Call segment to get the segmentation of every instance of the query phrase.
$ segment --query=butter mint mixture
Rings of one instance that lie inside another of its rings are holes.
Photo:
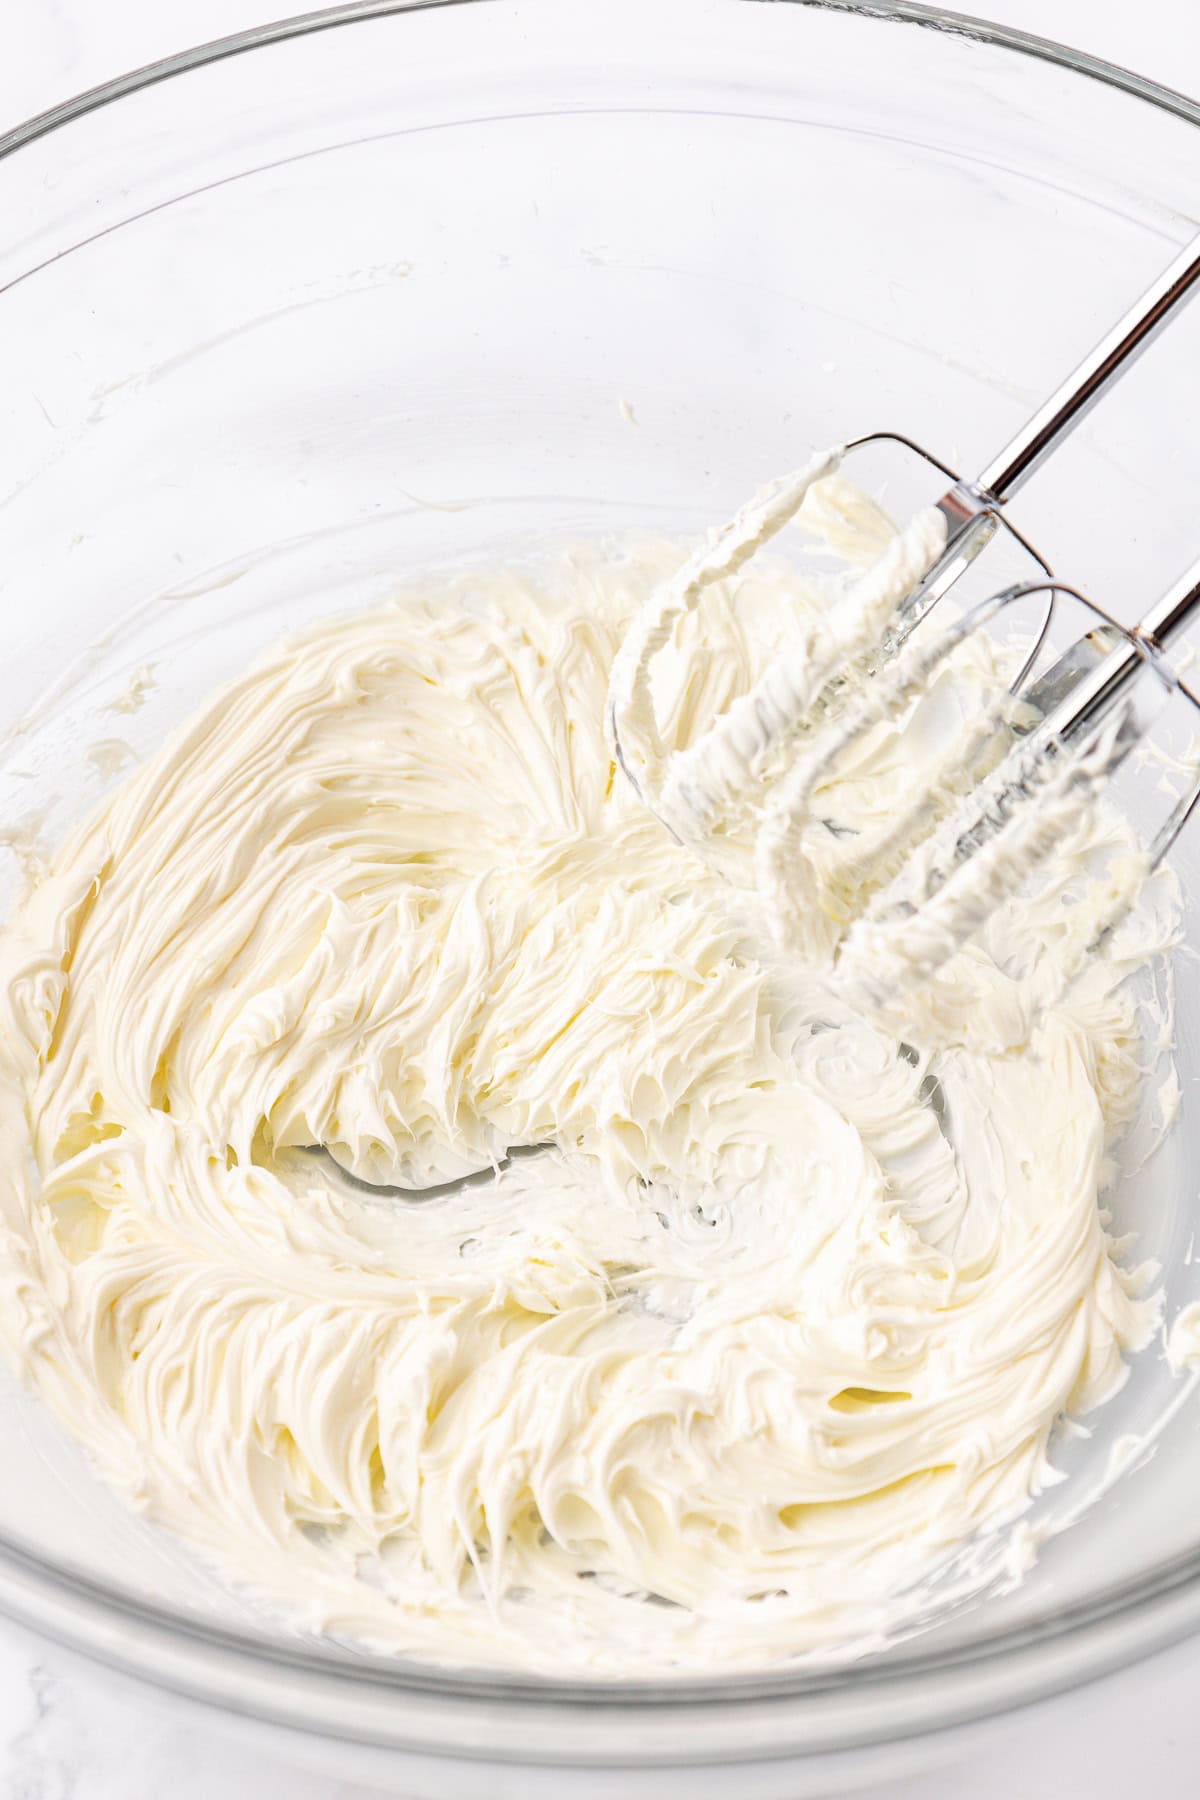
[[[1136,1106],[1141,1051],[1126,976],[1164,943],[1161,908],[1021,1032],[1013,982],[984,932],[954,966],[960,1033],[903,1034],[853,1005],[827,967],[762,930],[751,840],[727,830],[720,869],[668,833],[615,764],[604,721],[610,669],[628,624],[682,553],[650,544],[615,555],[584,549],[538,570],[449,576],[362,615],[330,617],[278,646],[187,721],[55,854],[0,939],[0,1345],[130,1501],[304,1620],[402,1653],[570,1670],[749,1664],[876,1639],[908,1616],[904,1591],[982,1528],[1015,1516],[1046,1478],[1054,1422],[1108,1398],[1156,1322],[1157,1302],[1116,1259],[1098,1205],[1113,1140]],[[654,665],[655,726],[666,749],[686,749],[787,647],[812,641],[846,574],[799,580],[759,558],[715,585],[702,620],[684,619]],[[838,771],[843,811],[886,821],[925,774],[920,719],[870,734]],[[848,505],[832,477],[815,510],[859,573],[887,557],[898,581],[911,576],[877,517]],[[963,653],[936,684],[970,719],[997,680],[984,657]]]

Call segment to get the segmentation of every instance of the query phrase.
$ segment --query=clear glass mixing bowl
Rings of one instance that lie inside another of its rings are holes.
[[[362,4],[246,34],[134,74],[0,139],[0,729],[9,733],[0,781],[6,881],[32,837],[52,840],[112,779],[124,745],[139,754],[262,642],[322,610],[375,598],[418,569],[615,526],[698,530],[816,445],[890,425],[971,472],[1187,238],[1200,175],[1200,108],[1054,46],[910,6],[710,3],[480,4]],[[852,1668],[687,1684],[541,1682],[388,1663],[301,1636],[244,1601],[112,1499],[33,1401],[0,1377],[0,1608],[111,1664],[244,1715],[380,1748],[413,1791],[496,1793],[562,1791],[652,1790],[721,1792],[734,1762],[743,1794],[799,1794],[860,1766],[872,1746],[910,1744],[1114,1668],[1200,1627],[1200,1398],[1184,1398],[1147,1459],[1047,1550],[1026,1582]],[[1018,504],[1018,519],[1060,570],[1128,620],[1195,549],[1195,449],[1178,398],[1195,387],[1199,308],[1154,347]],[[1186,1254],[1196,1208],[1200,995],[1188,961],[1180,965],[1181,1126],[1113,1204],[1165,1268],[1169,1316],[1200,1287]],[[1157,1421],[1182,1390],[1152,1349],[1041,1509],[1067,1504],[1115,1437]],[[145,664],[155,680],[136,714],[107,710]],[[1200,827],[1175,856],[1186,885],[1200,893]]]

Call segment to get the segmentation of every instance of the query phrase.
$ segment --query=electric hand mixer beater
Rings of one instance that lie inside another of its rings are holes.
[[[1189,568],[1130,631],[1118,626],[1062,581],[1005,517],[1004,506],[1198,286],[1200,237],[1189,245],[973,482],[963,481],[927,450],[894,432],[875,432],[821,455],[764,490],[656,591],[635,618],[613,662],[607,720],[616,758],[643,801],[679,839],[705,853],[733,811],[753,797],[755,879],[785,942],[814,902],[806,874],[806,833],[838,830],[815,810],[815,797],[837,760],[875,724],[899,719],[959,645],[1002,613],[1040,593],[1046,604],[1033,646],[1003,699],[954,750],[960,805],[946,818],[921,788],[882,833],[842,848],[861,905],[831,922],[825,941],[829,964],[881,1000],[893,965],[909,980],[928,977],[965,941],[1053,846],[1065,795],[1099,794],[1148,729],[1157,696],[1177,685],[1161,655],[1200,608],[1200,559]],[[651,668],[683,617],[696,610],[709,587],[732,576],[796,515],[818,484],[867,446],[881,443],[920,458],[950,483],[935,504],[916,517],[797,647],[782,655],[691,744],[667,752],[655,717]],[[1018,542],[1039,566],[1035,579],[1003,588],[935,632],[913,632],[1001,533]],[[1056,595],[1086,608],[1091,626],[1047,668],[1037,668]],[[1147,847],[1147,868],[1161,860],[1196,802],[1195,781],[1173,807]],[[757,782],[767,755],[787,745],[789,757],[765,793]],[[998,723],[1008,723],[1010,752],[997,763],[994,747]],[[1109,916],[1095,919],[1092,941],[1115,921],[1122,903],[1114,898]],[[900,933],[906,942],[902,960],[887,955]]]

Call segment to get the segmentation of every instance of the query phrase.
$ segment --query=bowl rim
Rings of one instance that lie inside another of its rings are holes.
[[[0,133],[0,159],[121,98],[202,67],[276,43],[391,15],[492,3],[488,0],[344,0],[337,4],[251,27],[175,52],[70,96]],[[1090,53],[1020,29],[914,0],[781,0],[785,3],[818,11],[838,12],[938,31],[1021,53],[1089,77],[1200,126],[1200,100]],[[750,4],[781,3],[777,0],[742,0]]]
[[[242,1715],[333,1738],[474,1760],[538,1761],[555,1766],[639,1766],[639,1752],[580,1734],[581,1719],[612,1728],[615,1714],[639,1711],[639,1745],[651,1763],[669,1757],[692,1763],[818,1755],[894,1742],[962,1725],[1068,1691],[1181,1641],[1200,1629],[1200,1547],[1065,1608],[1053,1617],[942,1651],[907,1653],[899,1663],[859,1662],[821,1669],[779,1667],[751,1673],[641,1679],[563,1678],[367,1655],[352,1661],[278,1643],[146,1603],[0,1532],[0,1613],[73,1651],[172,1692]],[[486,0],[346,0],[339,4],[252,27],[170,54],[80,92],[0,133],[0,161],[97,110],[189,72],[269,46],[385,17],[490,3]],[[911,0],[782,0],[785,5],[931,30],[1031,57],[1089,78],[1200,128],[1200,101],[1116,64],[1023,30]],[[755,1722],[753,1750],[718,1739],[736,1719]],[[522,1714],[515,1744],[497,1731],[496,1702]],[[493,1735],[458,1735],[469,1714],[483,1707]],[[386,1713],[354,1706],[353,1697],[386,1701]],[[942,1677],[942,1694],[930,1705],[928,1680]],[[780,4],[781,0],[738,0],[739,4]]]

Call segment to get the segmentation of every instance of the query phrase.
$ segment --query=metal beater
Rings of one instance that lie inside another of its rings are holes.
[[[786,929],[810,904],[804,833],[814,826],[814,797],[840,756],[879,721],[899,719],[964,639],[1035,595],[1046,603],[1032,649],[999,703],[955,751],[960,805],[946,818],[919,791],[882,835],[842,850],[863,904],[831,922],[827,958],[869,989],[887,985],[890,949],[903,934],[905,978],[924,979],[965,942],[1051,848],[1062,803],[1098,794],[1149,728],[1157,698],[1179,685],[1161,656],[1200,606],[1200,560],[1187,571],[1131,631],[1118,626],[1062,581],[1002,512],[1006,504],[1200,282],[1200,237],[1174,261],[974,481],[966,481],[910,438],[884,431],[853,440],[770,486],[646,602],[613,661],[607,720],[616,758],[644,802],[683,840],[704,851],[731,812],[754,791],[756,881]],[[695,610],[708,587],[731,576],[794,517],[815,485],[868,445],[888,444],[922,459],[950,483],[934,506],[914,520],[856,584],[848,602],[789,656],[782,656],[692,744],[668,754],[657,729],[651,694],[651,665],[683,616]],[[1021,546],[1038,567],[1035,579],[1004,587],[940,631],[913,631],[1001,532]],[[1088,609],[1091,627],[1046,670],[1036,663],[1059,594]],[[1147,849],[1147,868],[1160,861],[1197,801],[1195,782],[1171,810]],[[753,783],[768,751],[783,744],[794,753],[764,795]],[[1116,898],[1092,938],[1114,924],[1121,907]],[[999,726],[1005,726],[1010,754],[996,758]]]

